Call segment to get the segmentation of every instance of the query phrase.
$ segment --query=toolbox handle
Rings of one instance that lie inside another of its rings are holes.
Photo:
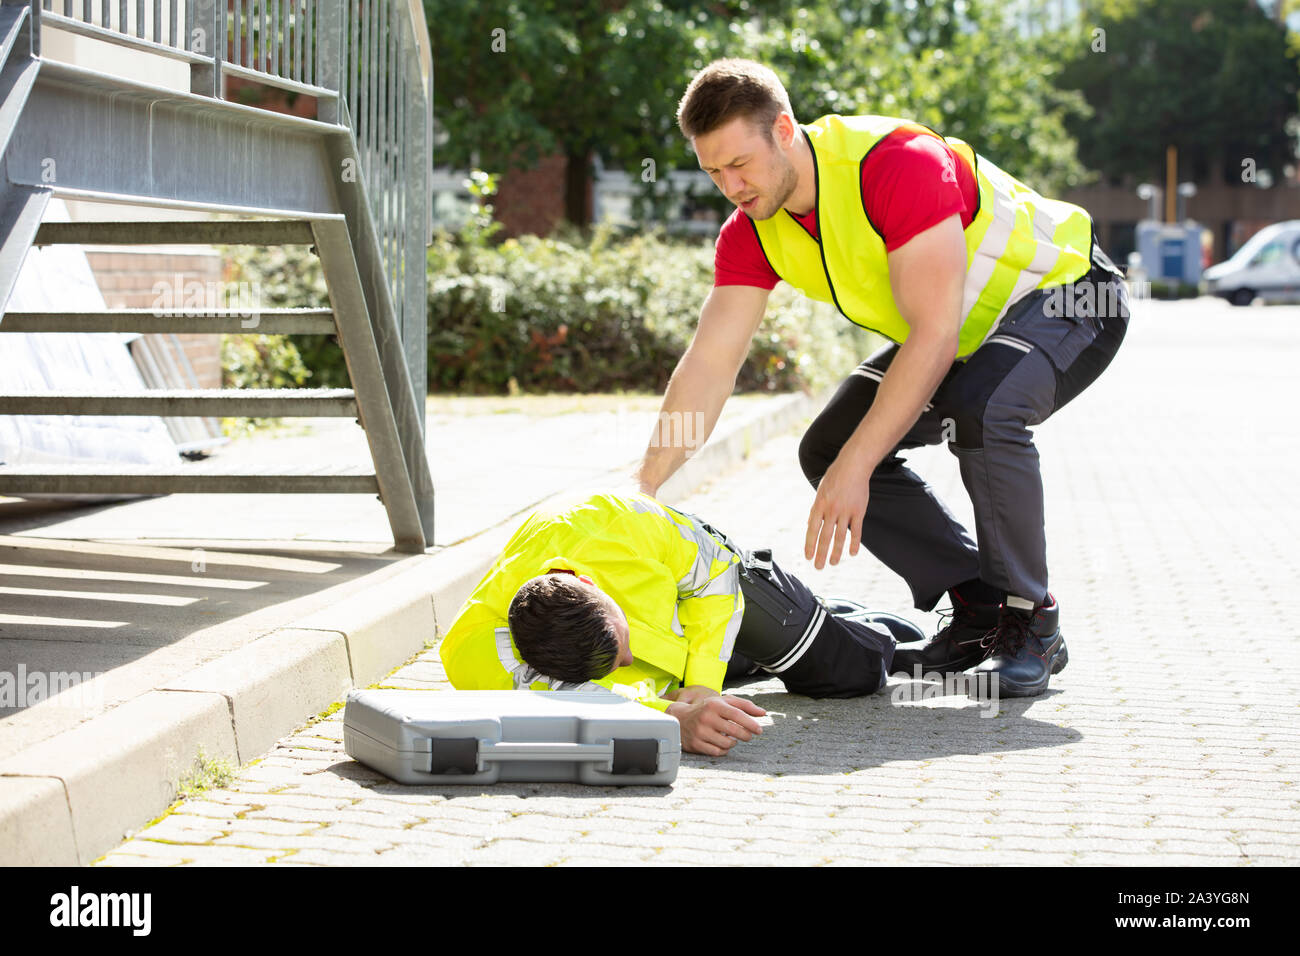
[[[483,771],[489,762],[532,761],[556,761],[605,763],[607,772],[615,774],[653,774],[659,771],[660,740],[652,739],[618,739],[602,743],[546,742],[500,742],[471,738],[426,738],[430,760],[429,772],[470,774]]]
[[[612,742],[589,744],[558,742],[480,742],[480,759],[496,761],[521,761],[544,760],[567,761],[608,761],[613,757],[614,747]]]
[[[605,763],[605,771],[616,775],[631,774],[656,774],[659,764],[660,740],[651,739],[615,739],[608,742],[587,744],[566,742],[480,742],[480,762],[494,761],[521,761],[544,760]]]

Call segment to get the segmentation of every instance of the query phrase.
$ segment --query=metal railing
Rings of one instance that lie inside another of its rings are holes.
[[[167,4],[137,0],[42,0],[40,5],[45,23],[95,38],[115,42],[126,40],[138,41],[129,45],[181,59],[191,59],[184,54],[190,49],[186,42],[186,25],[193,22],[193,16],[182,17],[182,8],[191,8],[193,3],[180,4],[174,0]]]
[[[432,238],[432,63],[423,5],[419,0],[33,0],[46,26],[189,63],[192,92],[220,99],[228,76],[315,97],[319,120],[349,128],[354,136],[358,169],[340,173],[361,182],[382,261],[383,277],[414,381],[424,382],[425,250]]]
[[[348,41],[344,46],[338,85],[341,120],[354,131],[365,189],[398,322],[406,348],[408,364],[421,383],[425,381],[426,250],[432,239],[432,64],[426,23],[421,0],[350,0],[339,5],[342,13],[338,24]],[[406,331],[415,329],[410,317],[419,315],[420,342],[412,342]]]

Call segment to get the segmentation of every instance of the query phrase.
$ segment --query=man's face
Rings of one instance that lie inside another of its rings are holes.
[[[611,599],[610,603],[617,612],[616,636],[618,640],[619,652],[614,669],[632,665],[635,660],[630,648],[630,627],[625,614],[619,606]]]
[[[790,197],[798,184],[798,176],[789,158],[779,144],[794,130],[783,113],[776,123],[775,141],[746,118],[739,117],[712,131],[695,137],[693,144],[700,167],[708,173],[722,193],[752,219],[765,220],[775,215]]]

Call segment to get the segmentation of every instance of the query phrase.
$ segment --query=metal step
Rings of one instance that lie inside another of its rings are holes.
[[[315,240],[310,220],[169,220],[158,221],[108,222],[104,221],[52,222],[42,224],[35,238],[35,245],[76,244],[103,245],[152,245],[175,244],[256,245],[314,244]]]
[[[0,156],[3,156],[24,109],[41,67],[41,62],[32,56],[30,9],[27,5],[5,5],[0,8]]]
[[[51,189],[7,183],[0,175],[0,328],[4,323],[4,307],[15,286],[20,269],[30,247],[52,193]]]
[[[11,62],[6,63],[0,71],[0,156],[6,150],[24,109],[41,68],[41,60],[18,56]]]
[[[379,493],[376,475],[359,469],[317,470],[270,474],[265,473],[223,472],[197,464],[189,468],[159,469],[146,466],[118,466],[96,464],[81,466],[0,466],[0,495],[77,494],[113,495],[189,493],[242,494]]]
[[[31,9],[25,4],[20,5],[5,5],[0,8],[0,64],[6,63],[17,42],[27,28],[26,23]],[[20,54],[30,57],[30,44],[19,44]]]
[[[0,395],[0,414],[21,415],[109,415],[269,417],[357,417],[357,406],[352,389],[227,389],[181,390],[148,389],[110,394],[64,391]]]
[[[8,312],[0,326],[0,332],[112,332],[266,334],[336,334],[333,310],[326,308],[270,308],[252,312],[229,309],[189,310],[161,310],[136,308],[94,311]]]

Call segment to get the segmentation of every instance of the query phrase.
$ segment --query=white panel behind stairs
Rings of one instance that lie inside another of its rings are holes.
[[[177,450],[161,418],[138,416],[0,416],[0,465],[45,465],[107,463],[147,464],[170,468],[178,463]],[[8,393],[74,390],[127,391],[146,387],[126,345],[138,336],[124,333],[0,333],[0,389]],[[84,252],[78,246],[46,246],[29,250],[6,311],[101,310],[106,306]],[[70,221],[64,203],[54,198],[46,209],[45,221]]]

